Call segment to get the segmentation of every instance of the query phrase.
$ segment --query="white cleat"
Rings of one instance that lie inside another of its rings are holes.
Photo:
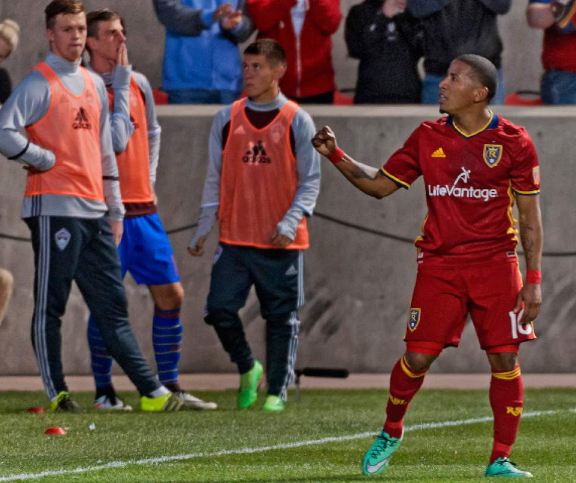
[[[184,391],[177,391],[175,394],[180,398],[183,403],[184,408],[192,409],[197,410],[215,410],[219,406],[214,402],[210,402],[204,401]]]
[[[95,400],[94,406],[97,410],[110,411],[132,411],[132,407],[124,403],[120,398],[116,397],[111,398],[106,395],[103,395]]]

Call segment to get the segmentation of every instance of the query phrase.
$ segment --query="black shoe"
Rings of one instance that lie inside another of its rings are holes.
[[[61,391],[56,398],[50,404],[49,409],[53,412],[80,412],[81,408],[71,397],[70,393],[66,391]]]

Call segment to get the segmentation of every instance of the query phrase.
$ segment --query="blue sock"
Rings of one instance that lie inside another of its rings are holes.
[[[158,371],[158,376],[161,383],[168,386],[176,387],[178,384],[178,379],[179,375],[178,368],[179,363],[182,337],[182,326],[180,318],[180,308],[169,310],[162,310],[156,306],[153,321],[153,343]]]
[[[112,357],[108,352],[94,319],[91,315],[88,322],[88,329],[87,333],[89,346],[91,355],[91,366],[97,391],[97,395],[102,390],[112,387]]]

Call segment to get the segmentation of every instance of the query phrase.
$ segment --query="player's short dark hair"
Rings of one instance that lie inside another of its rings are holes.
[[[486,58],[475,54],[463,54],[454,59],[467,64],[471,67],[475,78],[478,82],[488,89],[487,103],[495,96],[498,80],[498,73],[496,68],[492,62]]]
[[[55,17],[60,14],[77,14],[85,11],[83,3],[79,0],[52,0],[47,6],[44,11],[45,13],[45,20],[47,29],[52,29],[55,24]]]
[[[120,20],[122,26],[125,31],[125,27],[124,20],[120,14],[114,11],[107,8],[105,8],[91,11],[87,14],[87,37],[96,37],[98,32],[98,24],[101,22],[105,22],[115,20]]]
[[[285,50],[283,48],[278,42],[272,39],[259,39],[248,45],[244,50],[244,54],[253,55],[263,55],[270,64],[275,65],[287,63]]]

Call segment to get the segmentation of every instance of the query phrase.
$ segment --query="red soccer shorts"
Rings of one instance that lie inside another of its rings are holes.
[[[468,313],[471,317],[482,349],[488,350],[492,347],[514,345],[536,338],[533,323],[519,324],[520,316],[513,311],[522,283],[517,257],[510,255],[499,255],[477,263],[448,264],[441,257],[421,258],[412,299],[405,339],[409,343],[431,343],[439,348],[449,346],[458,346]]]

